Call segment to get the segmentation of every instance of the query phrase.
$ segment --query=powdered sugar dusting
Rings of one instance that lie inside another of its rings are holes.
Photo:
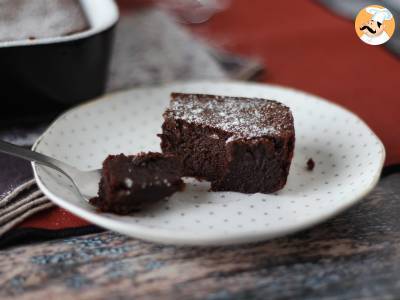
[[[75,32],[88,29],[88,24],[78,0],[71,1],[55,0],[0,0],[0,41],[6,41],[55,37],[67,35],[71,34]]]
[[[124,182],[126,187],[129,188],[131,188],[133,186],[133,182],[132,179],[129,178],[125,178]]]
[[[251,98],[230,97],[207,95],[173,93],[169,110],[167,110],[166,115],[175,118],[184,120],[188,122],[215,127],[232,134],[227,142],[242,138],[250,138],[266,136],[277,136],[289,130],[293,130],[293,119],[291,114],[289,108],[276,101],[263,99]]]

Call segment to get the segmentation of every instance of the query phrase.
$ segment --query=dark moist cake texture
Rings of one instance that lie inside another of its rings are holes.
[[[89,28],[88,22],[80,4],[79,0],[0,0],[0,42],[5,41],[14,41],[21,40],[57,37],[64,36],[83,31]]]
[[[126,214],[143,209],[159,200],[165,198],[182,189],[184,184],[181,178],[181,172],[180,161],[170,155],[151,152],[147,153],[141,153],[135,156],[115,155],[109,155],[103,163],[102,176],[99,187],[99,196],[89,201],[103,212],[113,212],[119,214]]]
[[[164,113],[164,122],[162,126],[161,147],[164,153],[175,155],[181,159],[184,176],[192,176],[211,181],[211,189],[215,191],[234,191],[246,193],[271,193],[283,188],[286,182],[293,154],[295,139],[293,119],[290,109],[277,101],[253,98],[229,97],[212,95],[173,93],[171,97],[170,107]]]

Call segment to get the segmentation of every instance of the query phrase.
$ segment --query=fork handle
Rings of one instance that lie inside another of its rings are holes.
[[[63,173],[68,176],[68,171],[74,168],[58,160],[40,153],[27,149],[23,147],[19,146],[0,140],[0,152],[7,154],[24,159],[30,161],[36,162],[43,165],[57,170]]]

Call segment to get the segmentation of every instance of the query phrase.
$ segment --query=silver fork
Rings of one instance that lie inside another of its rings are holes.
[[[64,175],[72,182],[78,193],[85,198],[91,198],[96,196],[98,191],[98,185],[100,181],[101,173],[101,169],[89,171],[81,171],[61,161],[37,152],[29,150],[19,146],[6,142],[0,140],[0,152],[38,163],[56,170]]]

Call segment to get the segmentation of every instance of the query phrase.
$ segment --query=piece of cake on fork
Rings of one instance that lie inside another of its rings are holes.
[[[172,93],[169,107],[164,114],[164,122],[162,126],[161,147],[164,153],[174,155],[181,160],[184,176],[191,176],[211,181],[211,190],[216,191],[234,191],[246,193],[271,193],[283,188],[286,182],[293,154],[295,139],[295,133],[292,115],[290,109],[277,101],[254,98],[233,97],[199,94]]]
[[[89,201],[101,211],[106,212],[111,212],[119,214],[127,214],[133,212],[139,211],[154,204],[158,201],[172,195],[174,193],[183,189],[184,183],[181,179],[181,172],[180,161],[173,156],[152,152],[126,156],[123,154],[108,156],[103,163],[102,175],[99,187],[98,197],[92,199]]]

